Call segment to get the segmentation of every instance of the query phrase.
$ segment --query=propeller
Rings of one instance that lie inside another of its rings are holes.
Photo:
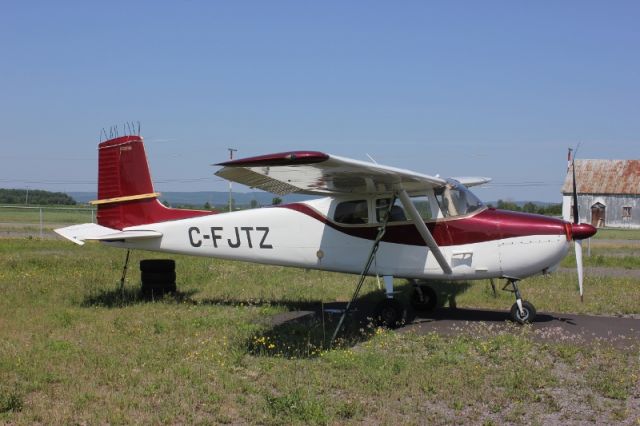
[[[579,224],[579,217],[575,163],[575,157],[579,145],[573,152],[573,156],[571,156],[571,149],[569,149],[569,155],[571,160],[572,176],[573,183],[572,187],[573,209],[573,213],[572,236],[575,243],[575,252],[578,278],[579,290],[581,302],[584,301],[583,295],[584,291],[583,287],[584,275],[582,248],[582,239],[589,238],[597,232],[596,228],[589,224]]]
[[[583,302],[583,269],[582,246],[582,241],[574,238],[575,244],[575,252],[578,278],[579,290],[581,302]],[[579,213],[578,206],[577,189],[575,165],[575,155],[577,151],[577,147],[572,157],[571,168],[572,166],[572,179],[573,183],[572,186],[573,208],[573,225],[579,225]]]

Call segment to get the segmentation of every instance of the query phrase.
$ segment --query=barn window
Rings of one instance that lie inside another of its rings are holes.
[[[624,206],[623,208],[622,217],[625,218],[631,218],[631,214],[632,208],[631,206]]]

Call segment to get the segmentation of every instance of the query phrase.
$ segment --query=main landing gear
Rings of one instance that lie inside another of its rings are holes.
[[[396,328],[407,322],[407,305],[394,298],[393,283],[393,276],[384,276],[386,294],[386,298],[376,305],[374,317],[376,325],[388,328]],[[426,285],[417,283],[413,280],[410,280],[413,286],[410,300],[411,306],[415,311],[423,313],[432,311],[437,306],[437,294],[432,288]]]
[[[386,298],[376,306],[374,318],[377,325],[389,328],[396,328],[404,324],[407,320],[407,306],[399,300],[394,299],[393,283],[393,277],[389,276],[384,277],[386,293]],[[510,310],[510,319],[514,322],[520,324],[532,323],[536,317],[536,310],[533,304],[527,301],[522,299],[518,286],[518,279],[514,278],[507,278],[507,282],[502,290],[507,290],[507,287],[511,287],[516,299]],[[437,305],[437,294],[429,285],[421,284],[411,280],[414,288],[411,293],[410,303],[412,308],[417,312],[425,313],[434,310]]]
[[[434,289],[427,285],[419,284],[412,282],[414,287],[411,294],[411,304],[414,309],[419,312],[431,312],[436,308],[437,304],[437,295]]]
[[[519,324],[532,323],[536,316],[536,310],[533,304],[527,301],[523,301],[517,284],[518,280],[514,278],[507,278],[507,284],[505,285],[505,289],[510,283],[516,298],[516,303],[513,304],[510,311],[510,319]]]
[[[377,304],[374,316],[375,324],[382,327],[394,329],[400,327],[406,322],[407,310],[405,305],[396,299],[387,298]]]

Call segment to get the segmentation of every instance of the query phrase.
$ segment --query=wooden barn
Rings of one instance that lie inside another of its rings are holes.
[[[640,228],[640,160],[602,160],[584,159],[575,161],[579,214],[580,222],[589,223],[597,227],[628,228]],[[563,219],[572,221],[572,172],[569,168],[562,188],[563,200]]]

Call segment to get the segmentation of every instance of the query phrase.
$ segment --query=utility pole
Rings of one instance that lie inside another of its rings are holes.
[[[229,182],[229,212],[233,211],[232,210],[232,184],[230,180]],[[234,152],[237,152],[237,149],[232,148],[228,148],[230,156],[230,160],[234,160],[233,159]]]

